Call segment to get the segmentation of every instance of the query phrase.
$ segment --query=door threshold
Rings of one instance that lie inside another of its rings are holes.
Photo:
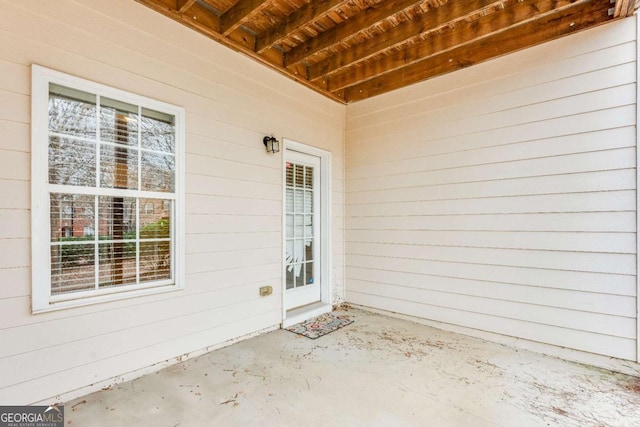
[[[322,314],[328,313],[332,311],[332,305],[324,302],[319,302],[307,305],[286,311],[286,316],[282,323],[282,328],[286,328],[298,323],[300,323]]]

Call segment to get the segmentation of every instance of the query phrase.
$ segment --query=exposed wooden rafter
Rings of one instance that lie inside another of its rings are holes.
[[[640,0],[616,0],[614,10],[614,18],[622,18],[633,15],[640,5]]]
[[[256,45],[256,51],[259,53],[272,46],[295,31],[299,30],[310,22],[312,22],[329,11],[341,5],[346,0],[323,0],[319,1],[312,1],[306,4],[296,11],[284,18],[283,21],[257,36]]]
[[[178,0],[176,8],[179,13],[183,13],[189,9],[196,1],[197,0]]]
[[[266,4],[265,0],[240,0],[232,6],[228,11],[221,15],[220,20],[220,26],[221,32],[225,35],[229,34],[240,26],[242,20]]]
[[[377,23],[421,2],[414,0],[400,0],[398,1],[384,2],[378,3],[375,7],[371,7],[354,17],[298,45],[286,53],[285,60],[287,66],[295,64],[312,55],[322,50],[332,46]]]
[[[162,14],[262,63],[331,98],[345,103],[364,99],[569,34],[633,15],[640,4],[640,0],[587,0],[254,0],[135,0]]]

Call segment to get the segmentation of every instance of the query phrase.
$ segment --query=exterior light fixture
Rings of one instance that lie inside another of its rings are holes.
[[[269,135],[271,136],[266,136],[263,138],[263,142],[266,148],[266,151],[270,153],[277,153],[280,151],[279,142],[273,135]]]

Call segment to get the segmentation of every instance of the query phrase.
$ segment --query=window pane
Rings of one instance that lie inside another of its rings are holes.
[[[164,241],[142,241],[140,244],[140,282],[171,279],[171,259],[170,240]]]
[[[51,289],[52,295],[56,295],[71,292],[94,289],[95,278],[94,259],[94,244],[68,244],[66,245],[53,245],[51,248]]]
[[[101,187],[106,188],[133,189],[138,189],[138,150],[116,146],[106,145],[101,145],[101,168]]]
[[[92,94],[58,85],[54,84],[50,84],[49,89],[49,103],[48,107],[49,117],[49,131],[54,132],[78,136],[91,139],[95,139],[96,135],[96,116],[97,112],[96,103],[96,96]]]
[[[136,283],[136,242],[129,242],[120,241],[116,242],[99,244],[99,288],[118,286],[132,284]]]
[[[174,156],[148,152],[142,152],[142,190],[147,191],[174,192],[175,161]]]
[[[179,207],[176,189],[183,188],[177,180],[176,163],[184,151],[175,145],[183,141],[184,133],[182,118],[183,109],[168,107],[174,114],[141,107],[153,101],[134,95],[126,96],[126,101],[99,85],[77,81],[72,77],[62,80],[64,86],[49,81],[57,78],[34,68],[34,82],[45,82],[34,86],[41,94],[34,97],[34,102],[45,95],[47,111],[35,116],[34,125],[45,130],[42,140],[33,142],[39,156],[47,169],[46,192],[34,203],[34,211],[41,222],[47,214],[50,227],[49,240],[44,252],[37,251],[38,261],[34,263],[34,277],[49,274],[52,289],[43,289],[38,283],[34,288],[39,295],[34,310],[49,309],[54,302],[65,300],[94,301],[86,298],[174,283],[176,263],[182,254],[176,252],[174,213]],[[112,292],[95,292],[104,289],[114,288]],[[82,86],[82,91],[66,86]],[[57,298],[46,300],[50,295],[61,295]],[[156,108],[165,109],[160,102]]]
[[[175,153],[175,116],[144,108],[143,108],[141,121],[142,135],[142,147],[153,150],[169,153]]]
[[[101,98],[100,123],[100,140],[127,145],[138,146],[138,107],[130,104],[106,98]]]
[[[136,239],[136,199],[119,197],[101,196],[99,199],[99,236],[101,240],[111,240]]]
[[[51,242],[61,241],[94,240],[95,213],[95,196],[52,193],[50,195],[50,210],[51,238]]]
[[[139,215],[140,221],[140,239],[170,238],[170,231],[171,209],[165,209],[165,204],[163,199],[140,199],[140,205],[142,208]],[[154,206],[152,212],[148,213],[146,207],[150,206]]]
[[[82,141],[66,138],[61,138],[53,136],[49,140],[48,158],[49,172],[49,183],[54,184],[82,186],[95,186],[96,180],[96,148],[95,143]]]

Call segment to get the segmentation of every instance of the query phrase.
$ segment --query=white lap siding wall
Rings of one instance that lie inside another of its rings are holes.
[[[477,331],[489,332],[632,361],[637,361],[636,295],[636,19],[632,18],[542,45],[347,107],[346,204],[347,301]]]
[[[68,398],[159,367],[236,338],[278,326],[282,318],[282,154],[267,155],[261,137],[273,133],[333,152],[333,269],[334,295],[339,301],[343,282],[343,166],[344,106],[325,98],[131,0],[70,0],[17,2],[0,0],[0,241],[0,403],[24,404]],[[30,65],[34,63],[186,108],[186,284],[181,291],[33,315],[31,311],[30,232]],[[259,297],[259,286],[273,285],[274,295]]]

